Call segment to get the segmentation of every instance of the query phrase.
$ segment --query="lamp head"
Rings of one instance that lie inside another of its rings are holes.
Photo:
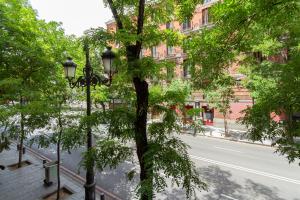
[[[65,76],[66,78],[71,79],[75,78],[76,68],[77,67],[76,62],[75,64],[70,56],[69,58],[68,56],[67,61],[66,60],[63,64]]]

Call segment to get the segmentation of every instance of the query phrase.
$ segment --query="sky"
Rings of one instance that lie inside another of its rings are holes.
[[[66,33],[70,35],[73,34],[80,36],[82,35],[84,31],[90,28],[95,28],[100,26],[105,28],[105,22],[112,19],[112,15],[109,9],[104,7],[102,0],[29,0],[29,1],[34,9],[37,10],[39,19],[45,19],[47,22],[52,21],[62,22]]]

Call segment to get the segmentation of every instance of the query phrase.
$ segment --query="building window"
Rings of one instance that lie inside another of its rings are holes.
[[[187,36],[183,41],[182,51],[183,53],[187,53],[187,51],[189,44],[192,39],[191,36]]]
[[[212,1],[213,0],[204,0],[204,2],[202,3],[206,4]]]
[[[191,72],[190,74],[191,67],[191,63],[189,61],[185,60],[183,63],[183,78],[187,79],[190,78],[191,78]]]
[[[151,55],[153,58],[157,58],[158,57],[157,54],[157,47],[155,46],[151,48]]]
[[[206,8],[202,10],[202,25],[207,25],[209,22],[209,10],[210,9]]]
[[[167,24],[166,22],[166,29],[173,29],[173,25],[172,22],[168,22]]]
[[[151,84],[155,85],[159,83],[159,79],[156,75],[152,75],[154,76],[150,76],[152,77],[150,78]]]
[[[140,52],[140,58],[143,58],[144,54],[143,56],[143,49],[141,49]]]
[[[167,67],[167,81],[169,82],[173,79],[174,75],[174,71],[173,67]]]
[[[264,60],[262,52],[258,51],[259,52],[253,52],[253,55],[255,59],[258,63],[260,63]]]
[[[174,47],[172,46],[168,46],[167,44],[167,55],[173,55],[174,53]]]
[[[183,31],[191,29],[191,21],[189,20],[185,20],[182,24],[182,29]]]
[[[189,71],[189,66],[188,65],[184,65],[183,68],[183,77],[185,78],[189,78],[190,77],[189,74],[190,76]]]

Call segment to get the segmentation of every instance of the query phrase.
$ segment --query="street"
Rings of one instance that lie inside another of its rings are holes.
[[[181,139],[191,146],[190,155],[201,175],[209,187],[208,191],[197,192],[197,199],[214,200],[218,199],[233,200],[300,200],[300,168],[296,163],[289,164],[284,157],[274,153],[274,148],[258,145],[248,144],[213,138],[199,136],[195,137],[190,135],[180,135]],[[125,173],[131,170],[135,165],[130,162],[126,162],[112,170],[108,169],[101,173],[99,171],[96,176],[97,184],[101,187],[115,194],[123,199],[134,199],[133,192],[137,183],[137,178],[132,182],[128,181]],[[85,148],[74,150],[70,155],[66,152],[62,152],[62,159],[63,165],[74,172],[78,172],[78,164],[81,158],[81,153]],[[180,188],[170,187],[164,192],[157,195],[156,199],[161,199],[180,200],[185,199],[185,194]],[[52,146],[49,150],[33,148],[44,155],[52,159],[56,158],[55,146]],[[85,177],[84,169],[80,169],[80,175]]]
[[[191,146],[190,155],[203,176],[211,186],[208,193],[201,192],[198,196],[202,199],[229,199],[250,200],[254,199],[267,200],[295,200],[300,199],[300,193],[299,189],[300,183],[300,167],[296,164],[288,164],[287,160],[283,157],[273,153],[274,149],[270,147],[242,143],[210,138],[196,137],[186,135],[181,138]]]

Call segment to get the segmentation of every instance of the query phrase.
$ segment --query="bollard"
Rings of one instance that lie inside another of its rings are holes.
[[[57,174],[56,168],[57,170],[57,161],[54,161],[50,162],[43,164],[43,166],[45,169],[45,175],[44,184],[45,186],[49,186],[52,185],[54,180],[55,180],[57,176],[56,172]]]
[[[104,193],[101,193],[100,196],[100,200],[105,200],[105,196]]]

